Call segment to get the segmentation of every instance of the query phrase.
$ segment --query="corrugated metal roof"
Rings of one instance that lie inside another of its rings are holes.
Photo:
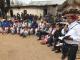
[[[57,2],[53,1],[31,1],[31,2],[27,4],[25,3],[19,3],[18,1],[18,4],[11,5],[13,6],[17,5],[22,6],[40,6],[51,5],[60,4],[56,1]],[[63,3],[63,2],[62,1],[62,3]]]
[[[41,6],[48,5],[52,5],[57,4],[52,1],[33,1],[28,4],[30,5],[36,5]]]

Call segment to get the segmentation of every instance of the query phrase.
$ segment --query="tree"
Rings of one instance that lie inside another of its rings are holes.
[[[5,18],[6,14],[10,8],[10,0],[0,0],[0,8],[2,12],[2,17]]]

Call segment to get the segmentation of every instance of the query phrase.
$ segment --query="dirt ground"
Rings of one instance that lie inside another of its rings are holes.
[[[17,35],[13,35],[9,34],[8,35],[6,34],[4,35],[0,34],[0,60],[61,60],[60,57],[61,59],[61,54],[56,54],[53,52],[52,52],[50,48],[49,48],[45,45],[41,45],[39,41],[37,41],[37,37],[33,36],[29,36],[25,38],[23,38]]]

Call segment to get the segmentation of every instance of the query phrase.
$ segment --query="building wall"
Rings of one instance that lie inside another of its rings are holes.
[[[20,13],[24,11],[25,10],[27,10],[27,13],[30,14],[36,15],[40,16],[40,15],[44,16],[44,11],[45,7],[26,7],[24,8],[19,8],[21,9],[15,8],[10,8],[13,10],[13,14],[16,15],[18,13]],[[57,7],[52,6],[48,6],[47,9],[47,13],[49,13],[55,16],[57,12]],[[10,11],[8,11],[7,15],[10,16]]]
[[[13,6],[11,5],[16,5],[17,4],[16,0],[10,0],[10,5]]]
[[[42,8],[30,7],[32,8],[28,7],[29,8],[19,8],[21,9],[16,8],[12,8],[14,16],[15,15],[18,13],[20,13],[24,11],[25,10],[27,10],[28,15],[29,14],[38,15],[38,16],[42,15],[43,17],[43,9]],[[6,14],[10,16],[10,11]]]
[[[47,11],[49,11],[47,12],[55,16],[57,13],[57,11],[58,7],[56,6],[57,7],[49,6]]]

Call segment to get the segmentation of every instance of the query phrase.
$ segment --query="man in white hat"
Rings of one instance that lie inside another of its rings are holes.
[[[64,60],[65,57],[68,56],[68,60],[75,60],[76,59],[76,55],[77,53],[78,47],[80,44],[79,45],[80,41],[80,32],[79,34],[80,30],[80,25],[77,21],[77,19],[76,15],[70,14],[69,12],[69,15],[67,17],[67,22],[69,23],[68,27],[68,31],[66,32],[64,30],[64,33],[66,33],[64,37],[63,40],[64,40],[64,44],[62,48],[62,52],[63,56],[62,55],[62,60]],[[68,54],[68,55],[67,56],[67,54]]]

